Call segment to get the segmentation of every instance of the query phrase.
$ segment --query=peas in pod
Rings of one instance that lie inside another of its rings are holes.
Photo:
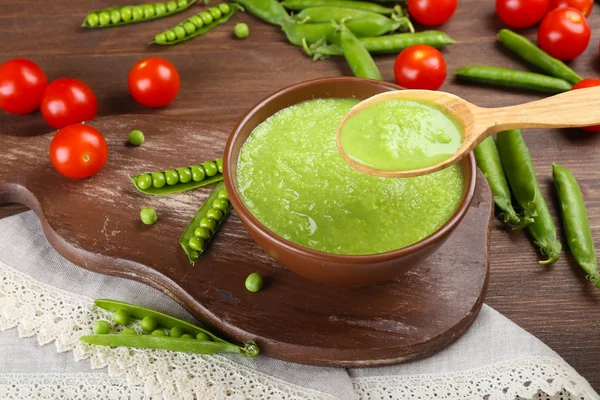
[[[176,1],[172,0],[164,3],[157,3],[143,4],[134,6],[130,5],[113,7],[100,10],[93,11],[88,14],[81,26],[85,28],[104,28],[120,26],[135,23],[144,22],[169,16],[184,11],[197,1],[195,0],[180,0]]]

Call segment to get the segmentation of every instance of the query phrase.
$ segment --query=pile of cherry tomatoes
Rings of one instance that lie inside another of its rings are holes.
[[[0,109],[13,114],[28,114],[40,109],[44,120],[53,128],[60,129],[50,144],[50,160],[58,172],[70,178],[83,178],[93,175],[101,169],[107,161],[108,147],[102,134],[94,128],[82,123],[93,119],[97,115],[98,104],[95,94],[89,86],[80,80],[71,78],[60,78],[49,83],[43,70],[35,63],[27,59],[11,59],[0,66]],[[162,107],[171,103],[178,93],[180,86],[180,77],[172,63],[161,57],[152,57],[135,63],[128,76],[128,87],[133,98],[141,104],[150,107]]]

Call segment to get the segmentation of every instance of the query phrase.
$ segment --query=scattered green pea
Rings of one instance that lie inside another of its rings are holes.
[[[191,238],[190,239],[188,243],[188,244],[191,249],[196,251],[201,250],[204,246],[204,240],[201,238],[195,236]]]
[[[210,161],[202,164],[207,176],[211,177],[217,174],[218,173],[218,169],[216,164],[214,162]]]
[[[221,190],[218,194],[218,199],[229,200],[229,198],[227,192],[225,190]]]
[[[130,319],[130,314],[127,310],[123,309],[118,309],[114,314],[113,318],[116,323],[121,325],[125,325],[129,323]]]
[[[167,8],[165,4],[163,3],[159,3],[155,4],[155,11],[157,16],[161,16],[165,14],[167,12]]]
[[[191,181],[192,179],[192,174],[189,168],[184,167],[177,169],[177,170],[179,177],[179,181],[182,183],[186,183]]]
[[[161,329],[158,329],[151,332],[151,336],[167,336],[165,332]]]
[[[179,176],[177,171],[175,170],[168,170],[164,172],[165,176],[166,182],[168,185],[174,185],[178,183],[179,181]]]
[[[223,14],[227,14],[231,11],[231,7],[226,3],[222,3],[218,5],[218,7],[222,13]]]
[[[103,320],[100,320],[95,323],[94,328],[94,333],[97,334],[108,334],[110,331],[110,326],[108,322]]]
[[[205,25],[207,25],[213,22],[213,18],[209,11],[205,11],[201,13],[200,12],[200,17],[201,17]]]
[[[207,217],[216,221],[220,221],[223,217],[223,213],[221,210],[214,208],[210,208],[212,209],[208,210],[206,215]]]
[[[206,240],[210,238],[211,234],[209,230],[205,228],[201,227],[199,227],[195,229],[194,234],[195,237],[201,238]]]
[[[114,24],[116,24],[121,21],[121,14],[119,10],[112,10],[110,14],[111,18],[111,22]]]
[[[208,218],[203,218],[200,222],[200,227],[208,229],[211,231],[212,231],[216,228],[216,224],[215,220]]]
[[[213,18],[213,20],[217,20],[221,18],[222,17],[222,13],[220,9],[217,7],[213,7],[208,10]]]
[[[138,146],[144,143],[145,138],[143,133],[139,130],[133,130],[129,135],[129,136],[128,140],[131,145]]]
[[[218,158],[216,162],[218,171],[219,173],[223,173],[223,160],[222,158]]]
[[[167,6],[167,10],[170,12],[176,10],[177,8],[177,3],[174,1],[169,1],[166,6]]]
[[[137,181],[137,185],[140,189],[144,190],[147,189],[152,186],[152,179],[151,175],[147,174],[143,174],[138,177]]]
[[[191,22],[195,25],[196,28],[201,28],[203,25],[204,27],[204,22],[202,20],[198,15],[194,15],[188,20]]]
[[[120,10],[121,14],[121,19],[124,21],[130,21],[132,18],[132,8],[130,7],[124,7]]]
[[[166,179],[164,174],[161,172],[153,172],[152,175],[153,187],[159,188],[164,187],[166,183]]]
[[[124,328],[121,333],[127,335],[137,335],[137,333],[134,329],[130,328]]]
[[[229,207],[229,204],[227,200],[221,198],[217,198],[213,203],[213,208],[216,209],[217,209],[223,212],[227,211]]]
[[[249,36],[249,28],[247,24],[243,23],[237,23],[234,28],[234,32],[236,37],[241,39],[245,38]]]
[[[246,278],[245,285],[246,289],[251,292],[257,292],[261,290],[263,286],[263,278],[259,273],[255,272],[251,274]]]
[[[147,225],[151,225],[157,222],[157,214],[154,208],[143,208],[140,213],[140,217],[143,223]]]
[[[189,341],[189,339],[193,340],[195,338],[192,335],[188,334],[184,334],[179,338],[184,339],[188,339]]]
[[[167,30],[166,32],[165,30],[165,35],[168,42],[176,41],[177,37],[173,30]]]
[[[86,20],[87,24],[92,27],[94,27],[99,24],[99,19],[98,14],[94,13],[90,13],[87,17]]]
[[[205,171],[203,167],[199,165],[193,165],[191,169],[192,175],[192,179],[197,182],[204,180],[204,179],[206,175]]]
[[[132,14],[133,20],[138,20],[143,18],[144,16],[144,8],[141,6],[137,6],[132,9]]]
[[[211,337],[207,334],[204,332],[199,332],[196,336],[196,340],[203,341],[212,341]]]
[[[175,32],[177,39],[182,39],[186,36],[186,32],[183,26],[179,25],[172,29]]]
[[[141,329],[146,332],[150,332],[154,331],[157,327],[157,321],[153,318],[149,316],[145,316],[142,320],[140,324]]]
[[[111,19],[110,15],[108,12],[104,11],[99,14],[99,23],[101,26],[105,26],[109,24]]]
[[[186,21],[183,25],[184,28],[187,34],[191,34],[195,32],[196,30],[196,28],[194,24],[188,21]]]
[[[181,328],[177,327],[174,327],[170,329],[169,336],[175,338],[180,338],[184,333],[184,332]]]
[[[150,4],[143,6],[145,19],[146,18],[152,18],[155,14],[155,9],[154,5]]]

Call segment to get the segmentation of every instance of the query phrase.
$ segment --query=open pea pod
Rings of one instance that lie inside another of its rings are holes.
[[[164,195],[182,192],[202,187],[223,180],[223,167],[222,158],[191,166],[130,176],[130,179],[135,187],[142,193],[154,195]]]
[[[81,26],[85,28],[106,28],[120,26],[134,23],[145,22],[160,18],[166,17],[184,11],[197,1],[195,0],[179,0],[160,3],[153,3],[147,4],[119,6],[93,11],[88,14]]]

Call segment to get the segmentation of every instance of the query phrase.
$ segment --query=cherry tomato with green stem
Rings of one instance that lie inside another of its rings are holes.
[[[150,107],[163,107],[171,103],[177,95],[180,88],[180,79],[178,71],[172,63],[165,59],[160,57],[152,57],[140,61],[133,66],[129,73],[128,80],[129,91],[136,101],[145,106]]]
[[[44,92],[40,108],[45,121],[54,128],[59,129],[69,125],[91,120],[96,116],[98,105],[95,94],[89,86],[80,80],[71,78],[60,78],[50,83]]]
[[[548,11],[550,6],[550,0],[496,0],[496,11],[502,22],[511,27],[522,28],[533,26],[541,20]]]
[[[589,16],[594,4],[594,0],[550,0],[550,10],[553,10],[557,8],[571,7],[576,9],[580,11],[585,17]]]
[[[567,7],[565,8],[559,8],[551,11],[545,16],[540,25],[538,31],[538,44],[540,48],[555,58],[562,60],[570,60],[575,58],[584,52],[590,40],[591,34],[590,27],[586,19],[581,12],[573,8]]]
[[[398,56],[394,65],[394,73],[396,81],[399,85],[409,89],[416,89],[437,90],[443,84],[446,77],[446,63],[441,53],[433,47],[428,45],[414,45],[403,50]]]
[[[85,124],[74,124],[65,127],[58,131],[52,140],[50,146],[50,160],[56,170],[66,177],[79,179],[88,177],[100,171],[106,162],[108,154],[108,146],[103,136],[97,129]]]
[[[586,88],[598,86],[600,86],[600,79],[596,78],[586,78],[577,83],[573,86],[571,90],[574,90]],[[582,127],[583,130],[591,132],[600,132],[600,125],[596,126],[594,126]]]
[[[45,74],[41,68],[35,63],[27,59],[19,58],[15,58],[7,61],[0,66],[0,108],[10,113],[17,114],[28,114],[38,109],[41,102],[42,95],[47,85],[47,79]]]
[[[440,25],[448,21],[453,15],[457,7],[457,0],[407,0],[407,6],[409,14],[413,19],[425,26],[433,26]]]

